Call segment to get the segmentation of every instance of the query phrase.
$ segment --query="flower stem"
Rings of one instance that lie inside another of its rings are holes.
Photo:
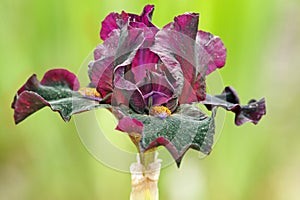
[[[158,182],[161,166],[160,161],[161,163],[161,159],[157,159],[158,153],[155,151],[149,151],[151,152],[147,152],[138,154],[137,159],[137,163],[135,163],[131,164],[130,168],[132,181],[132,189],[131,193],[130,200],[158,200]]]

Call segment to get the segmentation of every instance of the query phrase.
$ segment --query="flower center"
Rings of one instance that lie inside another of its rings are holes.
[[[167,107],[163,106],[155,106],[151,107],[151,108],[149,112],[150,115],[161,118],[161,119],[165,119],[167,117],[171,115],[171,112]]]
[[[78,92],[82,95],[88,98],[97,99],[101,99],[101,94],[95,89],[97,88],[92,88],[84,87],[80,89],[79,90]]]

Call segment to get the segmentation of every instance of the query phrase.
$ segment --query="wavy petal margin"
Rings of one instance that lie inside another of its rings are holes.
[[[217,96],[209,95],[207,93],[207,97],[206,100],[201,102],[201,103],[205,104],[208,109],[210,110],[214,107],[221,107],[229,111],[231,111],[235,113],[235,123],[238,127],[239,126],[247,122],[253,122],[251,123],[256,124],[261,120],[262,116],[266,114],[266,110],[265,99],[263,98],[257,101],[255,100],[250,100],[248,104],[246,105],[240,105],[239,97],[238,96],[235,90],[231,87],[226,87],[222,93],[221,95],[215,95]]]
[[[197,150],[207,155],[211,152],[214,139],[215,127],[214,120],[216,109],[213,110],[211,118],[208,116],[195,106],[184,104],[186,105],[181,105],[177,113],[162,120],[162,119],[153,116],[133,114],[132,112],[122,112],[121,116],[119,111],[116,117],[123,117],[119,122],[117,129],[126,132],[130,135],[132,131],[141,135],[140,144],[139,148],[143,151],[146,151],[152,148],[160,146],[165,146],[171,154],[179,167],[182,159],[187,150],[190,148]]]
[[[64,69],[54,69],[46,72],[40,83],[35,74],[31,76],[28,80],[18,91],[16,95],[12,104],[12,108],[14,109],[14,118],[16,125],[22,121],[30,115],[48,105],[53,111],[59,112],[64,121],[69,121],[71,116],[71,115],[82,112],[94,109],[101,107],[108,107],[108,105],[101,104],[97,101],[92,100],[83,96],[77,92],[80,86],[77,77],[72,73]]]
[[[138,15],[130,13],[125,13],[127,12],[123,11],[119,14],[114,12],[110,13],[103,21],[102,23],[102,27],[100,31],[100,38],[104,41],[110,37],[110,35],[114,30],[123,28],[121,26],[131,22],[136,23],[140,23],[146,26],[147,27],[155,27],[151,22],[154,9],[154,5],[146,5],[143,10],[142,14]],[[134,25],[132,26],[136,26],[138,25]]]

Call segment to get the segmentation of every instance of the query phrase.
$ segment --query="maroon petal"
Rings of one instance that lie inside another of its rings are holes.
[[[97,60],[108,57],[112,57],[116,52],[116,48],[118,45],[120,35],[120,31],[114,30],[116,31],[113,31],[108,39],[107,39],[101,44],[96,47],[94,51],[94,60]]]
[[[117,126],[116,129],[117,130],[128,133],[139,133],[141,134],[143,130],[143,123],[139,121],[136,119],[128,117],[125,117],[120,120],[119,121]]]
[[[198,33],[199,14],[195,13],[185,13],[187,14],[180,15],[174,18],[174,22],[171,23],[165,26],[164,29],[167,29],[179,32],[180,33],[182,33],[188,36],[194,40],[196,39],[197,31]]]
[[[130,66],[126,67],[128,68],[126,73],[127,77],[126,78],[132,82],[135,83],[137,83],[141,81],[145,78],[147,77],[147,71],[156,71],[156,64],[154,63],[148,63],[146,64],[145,64],[133,67]]]
[[[123,127],[119,129],[123,131],[126,127],[130,131],[136,132],[136,130],[141,131],[141,138],[139,146],[141,151],[143,152],[161,145],[165,146],[174,158],[179,168],[182,158],[188,149],[191,148],[198,150],[205,154],[209,154],[211,152],[214,138],[214,131],[215,129],[214,120],[216,109],[213,110],[211,118],[208,116],[199,109],[191,105],[186,104],[179,107],[177,113],[163,119],[153,116],[136,114],[127,110],[123,110],[121,115],[130,118],[123,122]],[[143,123],[143,128],[138,127],[130,120],[137,119],[138,123]],[[126,126],[126,122],[131,125]]]
[[[27,90],[32,91],[34,91],[38,89],[40,83],[39,82],[37,79],[36,74],[33,74],[26,82],[17,92],[17,93],[16,97],[22,93],[22,92]],[[14,107],[15,101],[13,101],[12,106],[13,109]]]
[[[211,61],[208,66],[208,68],[206,72],[206,76],[207,75],[214,71],[215,69],[220,68],[224,66],[226,61],[226,49],[222,41],[219,37],[215,36],[210,33],[202,31],[198,31],[197,38],[196,40],[197,44],[204,48],[211,57]]]
[[[131,14],[132,13],[127,13],[123,10],[121,14],[115,13],[111,13],[106,17],[102,23],[102,27],[100,33],[100,37],[103,41],[110,37],[111,32],[116,29],[121,29],[123,24],[124,25],[128,22],[138,22],[143,24],[148,27],[156,27],[151,23],[152,15],[154,10],[154,6],[152,5],[146,5],[141,15]]]
[[[28,91],[24,91],[26,92],[22,92],[18,98],[14,103],[14,105],[13,107],[15,111],[14,114],[15,123],[17,124],[26,118],[30,115],[38,110],[39,110],[45,106],[49,106],[48,102],[45,100],[39,95],[34,92]]]
[[[125,12],[120,13],[122,14],[114,13],[115,12],[111,13],[102,21],[102,27],[100,31],[100,38],[105,41],[106,39],[110,37],[110,33],[114,30],[119,28],[118,21],[123,21],[123,23],[126,23],[128,19],[128,14]]]
[[[251,122],[255,124],[259,122],[263,115],[267,114],[266,113],[265,99],[263,97],[262,99],[258,101],[254,100],[248,101],[250,102],[246,105],[240,105],[239,99],[235,90],[231,87],[226,87],[222,93],[221,95],[212,96],[207,94],[207,96],[206,100],[202,102],[210,111],[213,107],[217,106],[218,107],[222,107],[229,111],[231,111],[235,113],[235,124],[239,126],[247,122]]]
[[[162,93],[169,97],[173,96],[174,92],[174,88],[173,87],[169,81],[165,74],[161,74],[154,72],[149,72],[149,76],[151,81],[152,89],[154,91]]]
[[[116,77],[114,83],[114,88],[112,96],[112,105],[116,106],[123,105],[128,106],[126,107],[131,107],[138,113],[143,113],[145,109],[146,105],[143,97],[139,89],[136,85],[125,79],[122,76],[121,68],[119,68],[116,72]]]
[[[36,74],[33,74],[19,90],[18,90],[11,107],[14,108],[17,99],[20,94],[25,91],[31,91],[35,92],[39,89],[40,85],[48,86],[52,86],[65,87],[72,90],[76,91],[80,88],[80,84],[75,74],[72,73],[65,69],[54,69],[46,72],[41,82],[40,83],[37,79]]]
[[[142,31],[137,29],[128,30],[128,27],[123,27],[120,32],[114,31],[110,38],[105,41],[102,45],[99,45],[95,51],[95,58],[99,60],[92,61],[89,65],[89,75],[92,85],[96,86],[97,89],[103,97],[104,97],[113,91],[113,75],[114,71],[117,67],[129,65],[132,61],[137,51],[143,43],[144,37]]]
[[[157,54],[163,62],[166,67],[172,76],[175,80],[174,87],[178,96],[181,96],[180,100],[180,104],[190,103],[196,101],[200,101],[205,99],[205,77],[207,66],[210,61],[210,56],[206,52],[201,46],[195,44],[195,40],[192,39],[184,34],[164,29],[160,31],[156,34],[156,38],[154,46],[149,49]],[[196,82],[200,80],[202,82]]]
[[[154,44],[155,35],[159,30],[158,28],[154,27],[149,27],[144,24],[143,23],[134,21],[129,23],[129,29],[139,29],[143,30],[145,38],[145,41],[143,45],[143,48],[148,48]]]
[[[94,61],[89,64],[89,75],[91,80],[91,84],[97,87],[97,91],[100,93],[102,97],[104,97],[110,93],[112,92],[113,88],[112,79],[113,81],[113,68],[114,70],[113,62],[114,58],[110,57],[106,57],[108,58],[101,59]]]
[[[187,104],[192,102],[196,102],[200,100],[197,99],[201,99],[207,94],[205,93],[206,89],[205,81],[203,82],[195,82],[195,83],[193,86],[191,82],[187,81],[187,79],[184,80],[184,85],[181,93],[179,97],[179,103],[182,104]],[[195,90],[196,86],[199,86],[199,89]]]
[[[159,57],[148,49],[139,49],[136,54],[133,61],[132,62],[132,68],[134,68],[138,67],[142,65],[149,64],[157,64],[159,59]]]
[[[138,87],[142,94],[145,101],[149,108],[152,106],[161,105],[162,105],[170,101],[174,96],[174,89],[173,87],[164,74],[161,74],[151,71],[149,73],[148,71],[146,78],[142,79],[144,80],[138,83]]]
[[[63,87],[67,87],[75,91],[77,91],[80,87],[79,81],[78,80],[76,76],[72,73],[65,69],[55,69],[51,70],[48,70],[50,71],[46,72],[42,80],[41,79],[41,84],[47,86],[56,86],[58,85]]]
[[[108,105],[100,105],[98,101],[96,101],[86,98],[76,91],[79,87],[79,83],[75,75],[67,70],[61,69],[55,69],[47,72],[44,76],[41,82],[37,81],[36,75],[32,75],[24,85],[18,91],[16,95],[12,104],[12,108],[14,109],[14,115],[15,123],[19,123],[33,113],[46,106],[48,106],[54,111],[59,112],[62,118],[66,121],[70,120],[71,115],[93,109]]]
[[[136,21],[141,22],[147,26],[150,27],[154,27],[154,26],[151,21],[152,21],[152,17],[154,10],[154,5],[146,5],[143,10],[142,14],[140,16],[133,14],[129,14],[129,16],[131,16],[133,18],[132,21]]]
[[[137,83],[146,77],[146,71],[155,71],[156,64],[158,63],[159,57],[148,49],[139,49],[136,54],[132,62],[131,66],[128,70],[128,72],[133,74],[134,80],[131,80],[136,83]]]
[[[240,113],[236,115],[235,120],[236,125],[241,125],[247,122],[251,122],[255,124],[259,124],[258,123],[262,117],[262,116],[266,114],[266,110],[265,99],[263,98],[258,101],[254,100],[249,101],[248,105],[245,105],[241,107],[241,109]]]

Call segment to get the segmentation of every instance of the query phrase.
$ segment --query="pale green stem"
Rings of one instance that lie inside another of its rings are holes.
[[[151,151],[153,152],[149,152],[138,154],[137,159],[137,163],[135,163],[131,164],[130,168],[132,183],[132,189],[131,193],[130,200],[157,200],[159,199],[158,190],[158,181],[160,173],[161,165],[161,160],[157,159],[158,153],[155,151]]]

